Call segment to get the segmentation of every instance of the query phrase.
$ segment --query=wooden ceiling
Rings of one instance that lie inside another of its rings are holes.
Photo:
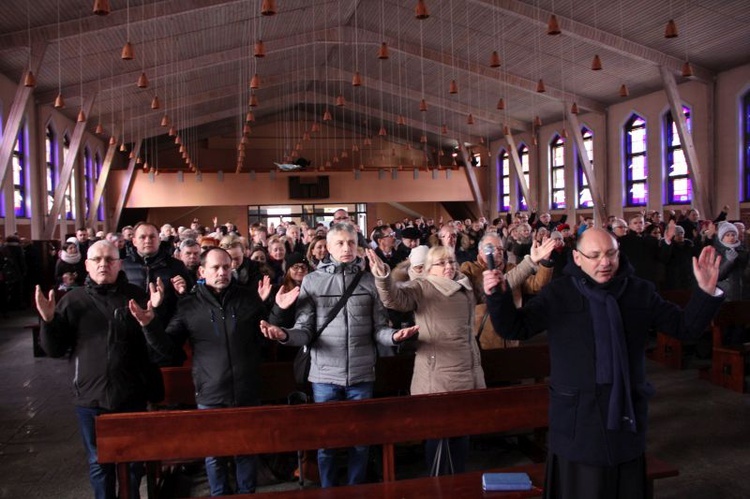
[[[325,149],[350,147],[367,136],[377,139],[382,128],[392,143],[428,149],[434,152],[461,143],[480,144],[502,137],[504,124],[514,131],[530,131],[536,115],[545,123],[561,121],[565,108],[576,102],[582,113],[602,111],[622,99],[617,92],[624,83],[633,98],[662,88],[659,66],[667,67],[680,81],[683,62],[690,60],[696,79],[711,82],[719,72],[750,62],[750,3],[746,0],[591,0],[425,0],[429,18],[415,19],[416,0],[277,0],[277,14],[267,17],[260,14],[262,0],[110,0],[111,14],[103,16],[92,15],[93,0],[4,0],[0,26],[0,71],[13,81],[21,81],[30,63],[41,60],[34,97],[37,103],[51,105],[60,91],[67,102],[63,112],[74,120],[84,97],[96,96],[87,124],[93,133],[98,122],[119,140],[134,142],[139,136],[164,147],[173,143],[160,123],[166,113],[185,141],[240,142],[250,97],[249,82],[255,73],[260,79],[253,124],[249,144],[262,142],[281,162],[328,109],[331,115]],[[121,50],[128,37],[135,48],[135,60],[121,60]],[[557,36],[547,35],[548,20],[554,13],[563,32]],[[668,19],[674,19],[680,36],[667,39],[664,34]],[[253,57],[256,41],[265,43],[266,57]],[[592,58],[598,54],[604,66],[600,72],[590,70]],[[489,63],[493,50],[498,53],[502,66],[493,69]],[[390,58],[377,58],[382,42],[388,43]],[[136,82],[143,72],[148,76],[149,88],[138,88]],[[161,109],[150,109],[154,94],[159,96]],[[354,87],[351,80],[358,71],[363,85]],[[458,93],[449,93],[450,81],[455,80]],[[544,81],[545,93],[537,92],[538,80]],[[336,106],[337,96],[344,97],[345,106]],[[420,100],[425,99],[427,111],[420,111]],[[496,109],[502,97],[506,109]]]

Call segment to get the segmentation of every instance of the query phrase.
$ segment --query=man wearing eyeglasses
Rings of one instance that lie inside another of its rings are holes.
[[[150,329],[155,307],[160,305],[163,286],[152,284],[150,299],[146,291],[128,282],[122,273],[118,249],[110,242],[102,240],[94,243],[89,247],[85,264],[88,275],[84,286],[70,290],[56,305],[54,290],[46,297],[37,285],[35,296],[37,309],[42,319],[41,338],[43,348],[50,357],[62,357],[70,352],[74,400],[79,427],[88,459],[90,482],[96,498],[115,499],[116,471],[114,465],[100,465],[97,461],[95,418],[107,413],[144,411],[148,401],[158,402],[160,391],[163,398],[163,385],[160,377],[153,378],[146,375],[158,368],[150,365],[148,346],[163,354],[172,350],[172,343],[160,328]],[[130,490],[137,493],[144,467],[139,463],[130,466]]]
[[[617,240],[606,230],[592,227],[583,233],[565,270],[565,276],[551,282],[521,308],[516,310],[511,293],[502,290],[499,271],[485,271],[484,283],[490,317],[495,328],[504,338],[523,340],[547,330],[551,359],[549,420],[549,450],[545,497],[607,498],[612,497],[643,498],[647,491],[645,455],[648,402],[654,391],[645,378],[645,348],[649,329],[655,329],[681,339],[696,338],[702,334],[723,301],[722,293],[717,287],[720,259],[712,247],[706,247],[698,258],[693,258],[693,272],[699,287],[684,310],[660,297],[653,284],[634,275],[633,269],[618,249]]]

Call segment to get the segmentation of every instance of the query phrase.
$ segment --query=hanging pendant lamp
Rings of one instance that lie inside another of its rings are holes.
[[[254,122],[255,122],[255,119],[254,114],[252,111],[248,111],[245,118],[245,121],[249,123]]]
[[[359,71],[356,71],[352,78],[352,86],[357,87],[358,87],[362,85],[362,79],[360,74]]]
[[[121,59],[126,60],[133,60],[134,58],[134,50],[133,46],[129,40],[124,44],[124,45],[121,52]]]
[[[388,46],[386,42],[382,42],[377,55],[378,59],[388,59],[389,57],[389,51]]]
[[[95,134],[100,135],[104,133],[104,130],[102,125],[100,121],[99,123],[97,123],[95,130]]]
[[[340,94],[336,97],[335,104],[338,107],[344,107],[345,105],[345,99],[343,95],[341,94]]]
[[[260,88],[260,80],[259,76],[256,72],[251,79],[250,84],[250,88],[255,90]]]
[[[497,104],[496,109],[499,110],[504,110],[505,108],[505,103],[503,98],[500,98]]]
[[[104,16],[109,14],[111,10],[110,7],[109,0],[94,0],[93,11],[94,15]]]
[[[81,108],[77,116],[77,122],[81,123],[86,121],[86,116],[82,108]]]
[[[261,14],[265,16],[272,16],[277,13],[276,0],[263,0],[261,8]]]
[[[595,54],[592,60],[591,66],[591,70],[595,71],[599,71],[603,69],[602,64],[599,54]]]
[[[543,79],[539,79],[536,88],[536,92],[539,93],[545,93],[546,91],[545,85],[544,84]]]
[[[535,127],[540,127],[542,126],[542,122],[541,118],[537,115],[538,116],[535,116],[533,123]]]
[[[458,89],[457,84],[455,80],[451,80],[449,87],[449,94],[456,94],[458,93]]]
[[[557,18],[555,14],[552,14],[548,21],[547,34],[552,36],[561,34],[561,32]]]
[[[427,104],[425,98],[421,99],[419,107],[420,112],[426,112],[427,110]]]
[[[57,109],[61,109],[65,107],[65,104],[64,99],[61,93],[59,93],[56,98],[54,103],[54,107]]]
[[[627,84],[622,84],[619,90],[619,96],[624,98],[629,96],[629,91],[627,86],[625,85]]]
[[[170,122],[168,115],[165,113],[162,117],[160,122],[160,126],[165,127],[169,126]]]
[[[34,74],[31,70],[28,70],[25,75],[24,78],[24,86],[30,88],[32,88],[36,86],[36,78]]]
[[[137,84],[138,88],[146,88],[149,86],[149,82],[145,72],[142,72],[137,81]]]
[[[572,106],[571,104],[571,111],[570,109],[571,114],[575,114],[575,115],[579,114],[579,108],[576,102],[573,102]]]
[[[420,20],[428,19],[429,13],[425,4],[424,0],[418,0],[417,4],[415,8],[415,17]]]
[[[692,66],[690,62],[688,61],[687,61],[683,64],[681,73],[682,77],[686,78],[690,78],[694,76],[694,74]]]
[[[665,30],[664,37],[668,39],[678,37],[678,32],[676,24],[674,20],[670,19],[667,24],[665,28]]]
[[[153,110],[155,110],[160,108],[160,101],[158,96],[156,95],[154,95],[153,99],[152,97],[151,108]]]
[[[266,51],[264,43],[262,40],[257,40],[259,41],[255,42],[254,49],[254,57],[261,58],[265,57],[266,53]]]
[[[490,58],[490,62],[489,64],[491,68],[496,68],[501,66],[501,63],[499,55],[497,51],[493,51]]]

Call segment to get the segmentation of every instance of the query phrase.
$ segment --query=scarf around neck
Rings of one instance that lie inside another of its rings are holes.
[[[81,260],[81,252],[74,253],[76,254],[71,254],[64,250],[60,251],[60,259],[64,262],[70,264],[78,264]]]
[[[604,285],[593,282],[588,277],[572,277],[576,287],[589,302],[594,331],[596,359],[596,384],[612,384],[610,396],[607,423],[607,429],[616,431],[621,430],[636,432],[635,414],[632,402],[628,354],[623,323],[618,301],[629,283],[626,276],[620,274]]]

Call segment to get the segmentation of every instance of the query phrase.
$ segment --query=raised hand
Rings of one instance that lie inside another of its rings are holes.
[[[393,342],[400,342],[405,340],[417,334],[419,330],[419,326],[415,325],[410,327],[404,328],[397,331],[393,334]]]
[[[503,293],[506,289],[507,284],[503,273],[497,269],[487,270],[483,271],[483,288],[485,295],[492,295],[498,287],[498,285]]]
[[[55,306],[56,304],[54,290],[50,290],[48,297],[44,296],[39,285],[37,285],[35,289],[35,300],[37,309],[42,319],[46,322],[51,322],[54,317]]]
[[[536,240],[532,244],[530,258],[534,264],[538,264],[541,260],[548,259],[552,252],[556,246],[556,241],[546,236],[544,240],[540,245]]]
[[[374,276],[383,277],[388,273],[387,268],[383,261],[381,260],[373,249],[369,248],[365,249],[367,257],[370,263],[370,267],[371,271]]]
[[[288,340],[288,334],[281,328],[277,326],[271,324],[266,321],[262,320],[260,322],[260,329],[262,334],[267,338],[272,340],[283,341]]]
[[[292,306],[296,301],[299,295],[300,291],[299,285],[287,292],[285,292],[282,286],[277,293],[275,298],[275,302],[280,308],[285,310]]]
[[[149,283],[150,298],[149,303],[151,307],[155,308],[159,307],[162,303],[164,298],[164,293],[165,287],[163,282],[161,278],[157,277],[156,283]],[[174,283],[174,279],[172,282]]]
[[[270,277],[265,274],[258,284],[258,294],[263,302],[269,297],[272,287]]]
[[[176,293],[181,295],[187,292],[187,283],[182,276],[177,275],[177,276],[171,278],[170,280],[174,289]]]
[[[693,257],[693,269],[697,284],[706,294],[714,295],[716,290],[716,286],[718,279],[721,256],[717,254],[714,246],[705,246],[698,257]]]
[[[155,315],[151,301],[148,302],[146,309],[141,308],[136,302],[137,301],[131,299],[128,303],[128,305],[130,312],[139,324],[143,327],[147,326],[153,319]]]

